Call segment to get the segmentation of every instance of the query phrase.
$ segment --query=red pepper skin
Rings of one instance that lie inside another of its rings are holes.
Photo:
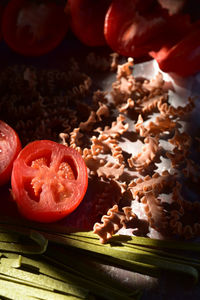
[[[158,53],[150,53],[157,61],[161,70],[167,73],[174,73],[180,76],[185,77],[192,75],[200,71],[200,23],[193,25],[194,28],[183,38],[173,46],[170,48],[163,46]]]
[[[106,45],[104,34],[104,20],[106,12],[112,0],[68,0],[65,9],[66,14],[69,16],[70,24],[71,29],[75,36],[85,45],[93,47],[98,46],[102,46]]]
[[[162,45],[163,32],[167,23],[166,19],[168,16],[167,10],[162,9],[158,4],[157,1],[151,0],[139,1],[141,0],[113,0],[106,14],[104,26],[104,32],[107,43],[113,51],[125,56],[131,56],[135,58],[140,58],[146,56],[149,51],[159,49]]]

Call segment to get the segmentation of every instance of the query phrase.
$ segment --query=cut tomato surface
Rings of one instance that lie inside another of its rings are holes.
[[[161,8],[156,1],[150,0],[145,1],[133,0],[114,0],[110,6],[107,13],[105,18],[104,31],[107,43],[112,49],[122,55],[136,57],[134,58],[141,57],[147,55],[150,50],[159,48],[162,42],[162,39],[158,38],[163,32],[166,22],[167,11]]]
[[[63,218],[76,209],[81,202],[86,192],[88,184],[87,168],[82,157],[77,151],[73,149],[49,140],[41,140],[30,143],[22,149],[14,163],[11,180],[12,192],[14,198],[22,215],[29,219],[41,222],[52,222]]]
[[[19,138],[16,132],[9,125],[4,122],[0,120],[0,185],[2,185],[6,183],[10,180],[11,173],[14,161],[21,149],[21,143]]]
[[[16,0],[10,0],[8,3],[4,11],[2,21],[2,34],[8,46],[18,53],[29,56],[36,56],[45,54],[58,46],[64,38],[68,29],[68,22],[66,14],[64,12],[64,5],[54,2],[46,0],[46,1],[17,0]]]
[[[78,39],[83,43],[89,46],[100,46],[106,44],[104,33],[104,23],[105,15],[110,4],[112,0],[68,0],[66,7],[66,12],[70,17],[70,25],[73,32]]]

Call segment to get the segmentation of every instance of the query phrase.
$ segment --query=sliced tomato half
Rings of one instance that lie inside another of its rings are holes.
[[[13,163],[14,161],[21,149],[21,143],[19,138],[16,132],[9,125],[4,122],[0,120],[0,185],[2,185],[6,183],[10,180]]]
[[[63,218],[76,209],[81,202],[86,192],[88,183],[87,168],[82,157],[77,151],[73,149],[49,140],[42,140],[38,141],[35,141],[29,144],[22,149],[14,163],[11,180],[12,192],[14,198],[22,215],[28,219],[41,222],[52,222]]]
[[[45,54],[58,46],[65,36],[68,29],[68,22],[66,14],[64,12],[64,5],[51,1],[46,0],[41,1],[21,0],[12,0],[8,2],[3,14],[2,25],[2,34],[8,46],[18,53],[28,56],[36,56]]]
[[[110,4],[112,0],[68,0],[66,7],[66,12],[70,17],[70,25],[73,32],[78,39],[83,43],[89,46],[100,46],[106,44],[104,33],[104,23],[105,15]]]

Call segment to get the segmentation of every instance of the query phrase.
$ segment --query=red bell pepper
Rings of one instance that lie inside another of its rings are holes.
[[[199,23],[194,24],[188,34],[176,43],[170,47],[170,46],[166,44],[157,52],[150,52],[150,55],[156,59],[158,63],[161,70],[168,73],[174,73],[180,76],[186,77],[194,74],[200,71],[200,21]]]

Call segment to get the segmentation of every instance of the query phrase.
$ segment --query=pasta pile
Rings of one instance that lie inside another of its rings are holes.
[[[118,55],[112,54],[110,59],[97,57],[92,53],[87,56],[83,68],[73,59],[59,70],[53,69],[44,69],[30,66],[20,65],[8,67],[0,75],[0,91],[1,97],[0,108],[1,118],[13,127],[18,133],[23,144],[38,139],[51,139],[74,148],[82,155],[88,168],[90,197],[86,196],[85,200],[73,215],[66,218],[65,224],[70,224],[71,220],[75,219],[77,227],[86,230],[93,228],[94,232],[99,235],[101,243],[105,243],[113,234],[123,232],[135,235],[166,237],[194,238],[200,235],[200,207],[198,186],[199,180],[199,165],[197,161],[199,142],[198,137],[191,137],[186,126],[194,107],[194,99],[189,98],[184,106],[174,106],[170,99],[169,91],[161,73],[150,80],[135,77],[133,72],[134,68],[134,60],[130,57],[125,63],[117,64]],[[101,86],[101,78],[115,74],[112,72],[117,72],[109,91],[103,90]],[[191,190],[193,195],[190,200]]]

